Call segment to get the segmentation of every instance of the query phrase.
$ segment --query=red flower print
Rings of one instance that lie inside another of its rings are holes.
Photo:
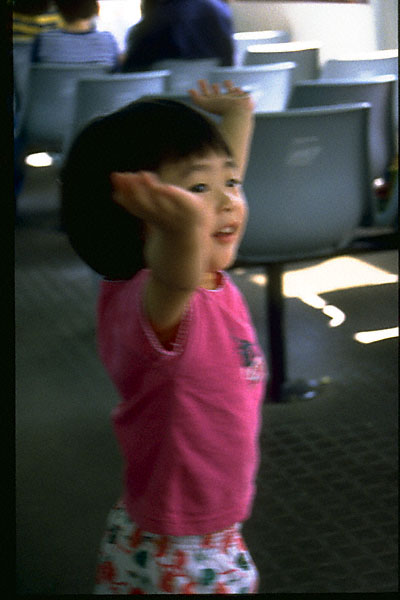
[[[185,552],[179,549],[175,551],[175,568],[179,570],[183,568],[186,563],[187,556]]]
[[[225,535],[224,534],[223,547],[223,552],[227,553],[228,549],[231,545],[233,541],[234,537],[234,533],[231,531],[227,531]]]
[[[133,588],[133,587],[128,591],[128,595],[145,594],[145,592],[139,588]]]
[[[186,583],[182,588],[180,592],[182,594],[196,594],[195,590],[196,584],[196,582],[188,582],[190,583]]]
[[[168,544],[168,538],[167,536],[163,536],[157,540],[158,550],[157,555],[156,553],[156,558],[162,557],[165,555]]]
[[[212,536],[211,534],[207,534],[203,536],[202,545],[203,548],[211,548],[212,544]]]
[[[111,561],[105,561],[98,566],[97,575],[97,580],[100,584],[100,582],[113,582],[116,575],[116,571],[114,566]]]
[[[238,542],[238,546],[241,551],[246,552],[247,552],[248,549],[242,537],[240,536],[239,535]]]
[[[130,547],[133,548],[137,548],[139,545],[141,541],[142,535],[142,530],[139,528],[137,528],[134,532],[133,530],[130,540]]]
[[[218,582],[214,590],[214,593],[219,594],[229,594],[228,589],[225,585],[220,582]]]
[[[169,593],[173,593],[173,586],[175,575],[173,572],[169,571],[164,574],[161,580],[160,584],[160,588],[165,592]]]

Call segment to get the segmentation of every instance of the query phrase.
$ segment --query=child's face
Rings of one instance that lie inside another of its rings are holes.
[[[205,232],[209,245],[208,273],[214,273],[219,270],[225,269],[234,262],[239,244],[242,238],[247,220],[247,205],[237,168],[233,160],[225,155],[210,152],[204,156],[185,159],[173,164],[168,164],[161,167],[158,172],[160,179],[166,183],[179,186],[195,194],[204,206],[210,216],[207,220],[209,231]]]

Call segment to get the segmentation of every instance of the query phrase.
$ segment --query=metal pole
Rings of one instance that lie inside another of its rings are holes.
[[[283,265],[276,263],[271,263],[266,266],[268,280],[267,289],[267,326],[269,330],[269,363],[270,375],[268,397],[269,401],[278,402],[282,400],[282,387],[286,378],[286,359],[284,343],[284,313],[283,282]]]

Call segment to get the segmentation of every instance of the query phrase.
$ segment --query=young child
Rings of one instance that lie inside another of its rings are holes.
[[[122,399],[112,413],[113,425],[125,463],[124,494],[112,509],[101,545],[95,594],[180,593],[255,593],[259,576],[241,535],[241,523],[249,517],[255,491],[261,406],[265,384],[264,359],[243,298],[224,269],[232,264],[246,224],[247,205],[241,188],[253,129],[252,98],[228,81],[225,92],[201,80],[198,90],[190,90],[193,100],[200,110],[163,98],[144,98],[89,125],[74,142],[62,173],[62,208],[65,228],[76,251],[91,267],[106,278],[101,284],[98,308],[98,344],[100,356]],[[203,110],[215,115],[208,119]]]

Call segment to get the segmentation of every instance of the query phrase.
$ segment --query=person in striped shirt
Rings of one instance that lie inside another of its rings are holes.
[[[12,23],[13,31],[13,42],[30,42],[40,33],[58,28],[62,25],[62,20],[55,6],[47,0],[14,0],[13,7],[13,19]]]
[[[97,31],[95,20],[99,13],[99,5],[97,0],[56,0],[55,4],[63,20],[63,26],[57,29],[39,34],[34,40],[31,59],[33,63],[49,62],[54,63],[98,63],[109,64],[111,71],[119,65],[119,50],[117,42],[113,34],[107,31]]]

